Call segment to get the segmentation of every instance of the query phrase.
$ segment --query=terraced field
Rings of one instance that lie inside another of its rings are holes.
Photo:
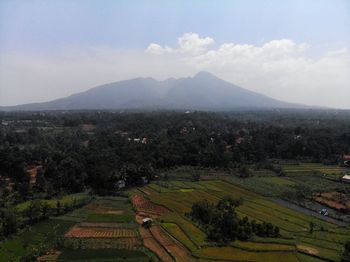
[[[70,216],[74,217],[78,223],[71,227],[65,234],[64,244],[65,248],[58,258],[58,261],[136,261],[147,261],[150,257],[144,253],[141,241],[138,232],[138,226],[134,220],[135,216],[131,208],[132,206],[127,198],[99,198],[79,211],[61,218],[71,220]]]
[[[292,165],[290,164],[286,164],[282,165],[282,169],[286,174],[290,175],[294,174],[295,175],[306,173],[314,172],[318,172],[322,174],[331,175],[338,175],[344,172],[344,168],[334,165],[325,165],[318,163],[301,163],[299,164]]]
[[[350,239],[350,229],[342,227],[308,216],[275,203],[267,198],[222,180],[214,180],[210,181],[191,182],[181,181],[170,181],[151,184],[139,190],[133,190],[130,194],[137,194],[150,201],[171,211],[156,219],[166,233],[181,244],[196,259],[200,261],[211,261],[215,260],[226,261],[339,261],[341,256],[342,248],[346,240]],[[243,198],[243,204],[236,209],[238,214],[260,222],[269,222],[281,228],[281,238],[255,238],[249,241],[236,241],[220,248],[207,241],[206,234],[197,227],[186,215],[191,209],[192,204],[197,201],[205,199],[214,203],[228,195],[234,198]],[[314,225],[314,233],[309,233],[311,221]]]
[[[243,188],[221,178],[217,180],[208,180],[195,182],[181,181],[164,181],[150,184],[146,186],[129,190],[130,198],[98,198],[93,200],[90,204],[66,214],[36,225],[32,229],[4,242],[0,245],[1,261],[19,261],[19,257],[26,254],[37,246],[44,246],[49,252],[41,256],[39,261],[150,261],[178,261],[182,262],[193,261],[205,262],[222,261],[270,261],[303,262],[340,261],[342,250],[345,242],[350,239],[350,228],[338,226],[287,208],[272,201],[268,198]],[[270,222],[280,228],[281,237],[275,238],[267,238],[255,237],[247,241],[236,241],[219,246],[209,241],[205,233],[185,214],[191,211],[192,203],[205,199],[210,202],[215,203],[226,196],[243,199],[243,204],[236,209],[240,217],[247,217],[258,222]],[[148,228],[140,225],[144,217],[150,217],[154,220],[153,225]],[[280,178],[262,178],[287,186],[290,182]],[[313,232],[309,233],[311,221],[314,226]],[[57,249],[57,240],[63,248]]]

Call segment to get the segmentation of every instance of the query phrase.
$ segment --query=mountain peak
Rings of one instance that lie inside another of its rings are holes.
[[[197,73],[193,78],[217,78],[217,77],[207,71],[201,71]]]

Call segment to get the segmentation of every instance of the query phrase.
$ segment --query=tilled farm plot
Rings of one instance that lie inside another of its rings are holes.
[[[143,226],[140,230],[140,234],[143,240],[143,244],[149,249],[157,255],[162,261],[167,262],[172,262],[173,260],[172,258],[162,245],[155,240],[149,229],[143,228]]]
[[[144,213],[147,214],[152,214],[160,216],[165,214],[169,213],[169,210],[166,208],[162,206],[155,204],[148,200],[140,196],[136,195],[137,196],[134,196],[132,200],[133,204],[138,212]]]
[[[186,248],[178,243],[172,238],[159,226],[151,226],[150,230],[154,238],[160,243],[161,243],[164,248],[171,254],[176,258],[176,261],[180,261],[187,262],[196,261],[196,260]]]
[[[70,247],[74,247],[74,249],[116,249],[133,250],[138,249],[141,245],[141,241],[137,238],[66,238],[65,241],[65,245]]]
[[[136,233],[135,231],[131,229],[117,228],[112,228],[108,227],[104,228],[100,227],[85,227],[75,226],[69,230],[66,234],[65,236],[67,237],[84,238],[134,238],[136,237]]]

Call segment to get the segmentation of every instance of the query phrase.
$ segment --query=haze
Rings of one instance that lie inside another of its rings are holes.
[[[302,0],[298,1],[190,1],[115,1],[11,1],[1,0],[0,5],[0,105],[4,106],[51,100],[86,90],[92,87],[110,82],[139,77],[153,77],[159,80],[174,77],[192,76],[199,71],[208,71],[223,79],[250,90],[264,94],[276,99],[290,102],[339,108],[350,108],[350,2],[346,0],[322,1]]]

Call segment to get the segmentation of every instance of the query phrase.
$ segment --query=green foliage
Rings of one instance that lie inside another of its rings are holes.
[[[0,239],[3,237],[7,237],[17,232],[19,224],[18,218],[14,210],[8,209],[4,209],[0,210]]]
[[[30,259],[28,258],[36,257],[42,254],[50,249],[55,248],[59,242],[62,236],[74,223],[74,222],[51,219],[46,221],[42,222],[30,227],[25,231],[14,237],[7,239],[0,243],[0,255],[1,261],[19,261],[23,258]]]
[[[215,205],[209,203],[205,200],[194,203],[190,215],[194,220],[199,222],[205,229],[208,235],[208,238],[219,242],[224,242],[235,241],[236,239],[245,240],[251,238],[253,234],[262,237],[277,237],[280,235],[280,231],[278,227],[274,226],[270,223],[265,223],[259,224],[254,220],[249,222],[247,216],[240,220],[235,210],[238,206],[242,204],[242,200],[234,199],[230,197],[224,197]]]
[[[132,221],[133,219],[133,215],[131,214],[123,214],[119,215],[111,214],[97,214],[93,213],[88,215],[87,220],[89,222],[110,222],[123,223],[127,223]]]
[[[350,261],[350,240],[348,241],[344,244],[344,249],[342,257],[342,262],[345,262]]]
[[[99,262],[99,261],[108,262],[117,261],[115,262],[124,261],[138,261],[143,262],[149,261],[147,255],[141,251],[133,250],[109,249],[101,249],[95,250],[91,249],[79,250],[66,249],[59,257],[58,262],[64,262],[68,261],[73,262],[77,262],[94,261]]]

